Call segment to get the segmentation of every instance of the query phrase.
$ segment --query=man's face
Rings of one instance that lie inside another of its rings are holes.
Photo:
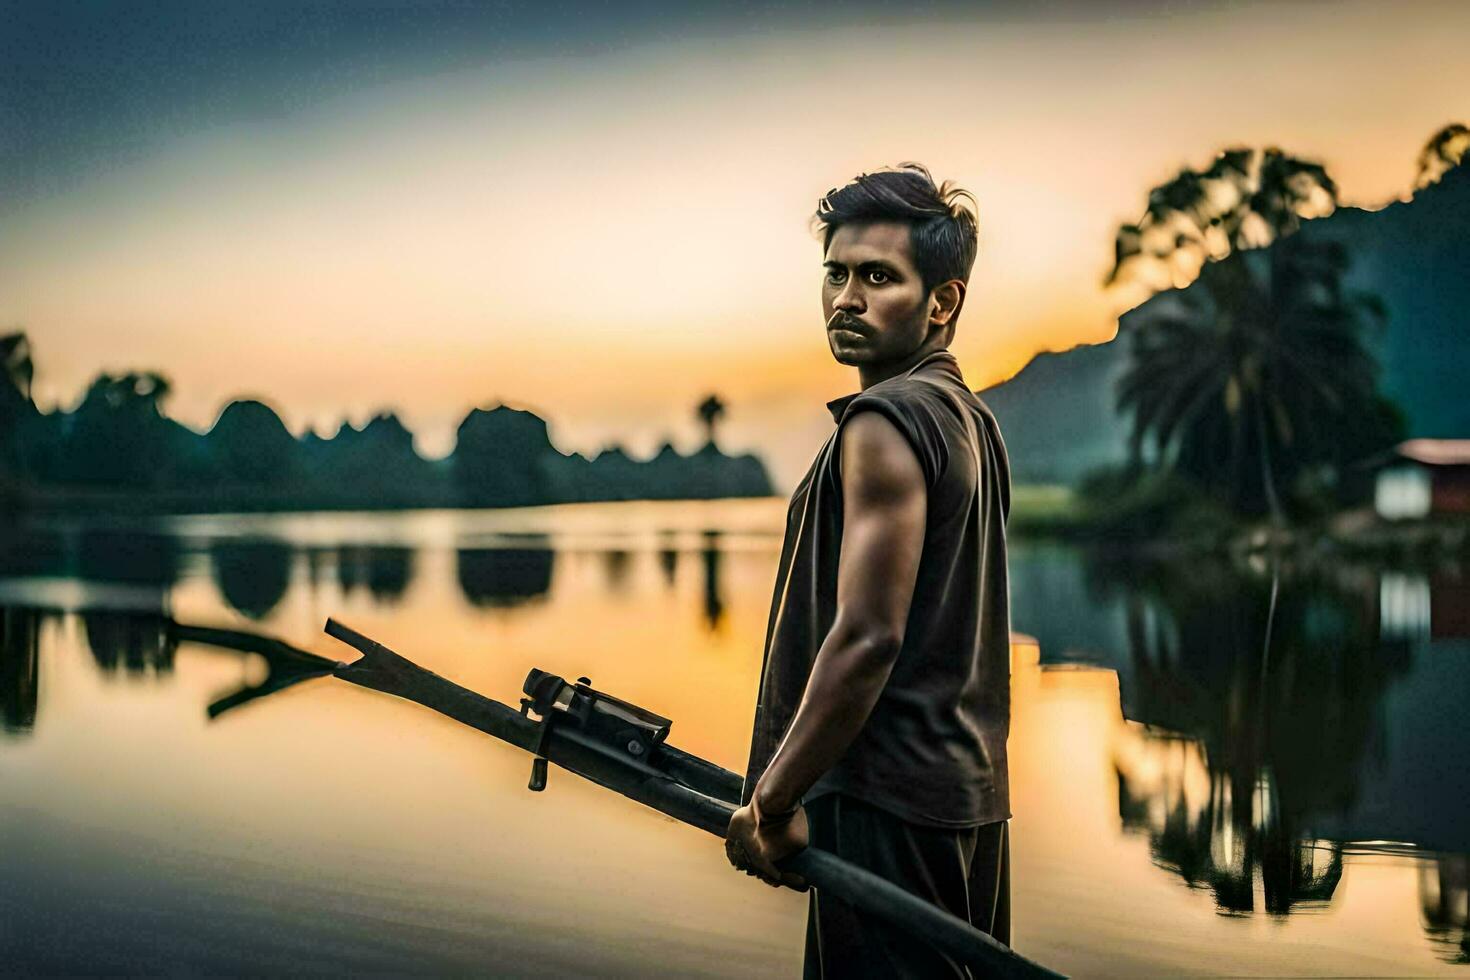
[[[882,222],[842,224],[833,234],[825,256],[822,301],[830,348],[837,362],[851,366],[879,364],[903,359],[919,348],[928,334],[929,297],[912,260],[909,226],[904,222]]]

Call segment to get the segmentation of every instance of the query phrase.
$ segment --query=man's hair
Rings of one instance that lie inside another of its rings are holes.
[[[907,161],[893,168],[859,176],[843,187],[830,189],[820,201],[812,220],[814,233],[822,234],[825,253],[837,228],[845,224],[884,221],[900,221],[909,223],[911,251],[925,291],[953,278],[967,283],[977,254],[977,205],[972,194],[949,181],[937,186],[926,167]]]

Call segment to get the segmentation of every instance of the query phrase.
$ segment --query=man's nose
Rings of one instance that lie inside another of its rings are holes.
[[[850,279],[833,302],[834,309],[855,314],[863,312],[866,305],[859,286]]]

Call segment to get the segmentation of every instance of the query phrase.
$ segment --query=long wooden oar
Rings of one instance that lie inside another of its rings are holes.
[[[365,636],[329,618],[325,632],[362,652],[360,660],[336,668],[335,676],[350,683],[408,699],[536,755],[539,768],[533,768],[532,789],[544,784],[545,760],[722,839],[740,799],[741,777],[662,742],[668,721],[578,684],[574,690],[559,679],[533,670],[527,693],[536,679],[553,681],[550,691],[573,699],[564,711],[549,698],[523,700],[521,712],[469,690],[423,668]],[[809,847],[781,862],[780,869],[798,874],[812,886],[915,935],[986,977],[1023,978],[1056,978],[1064,976],[1026,958],[965,922],[881,877],[819,849]],[[600,711],[614,723],[600,732],[578,722]],[[627,726],[612,739],[605,735],[620,724]],[[541,720],[528,716],[534,708]]]

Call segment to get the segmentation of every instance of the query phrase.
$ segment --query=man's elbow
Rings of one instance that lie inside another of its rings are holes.
[[[903,633],[877,624],[865,624],[853,627],[846,631],[840,646],[842,658],[853,673],[864,675],[877,675],[884,680],[897,658],[903,642]]]

